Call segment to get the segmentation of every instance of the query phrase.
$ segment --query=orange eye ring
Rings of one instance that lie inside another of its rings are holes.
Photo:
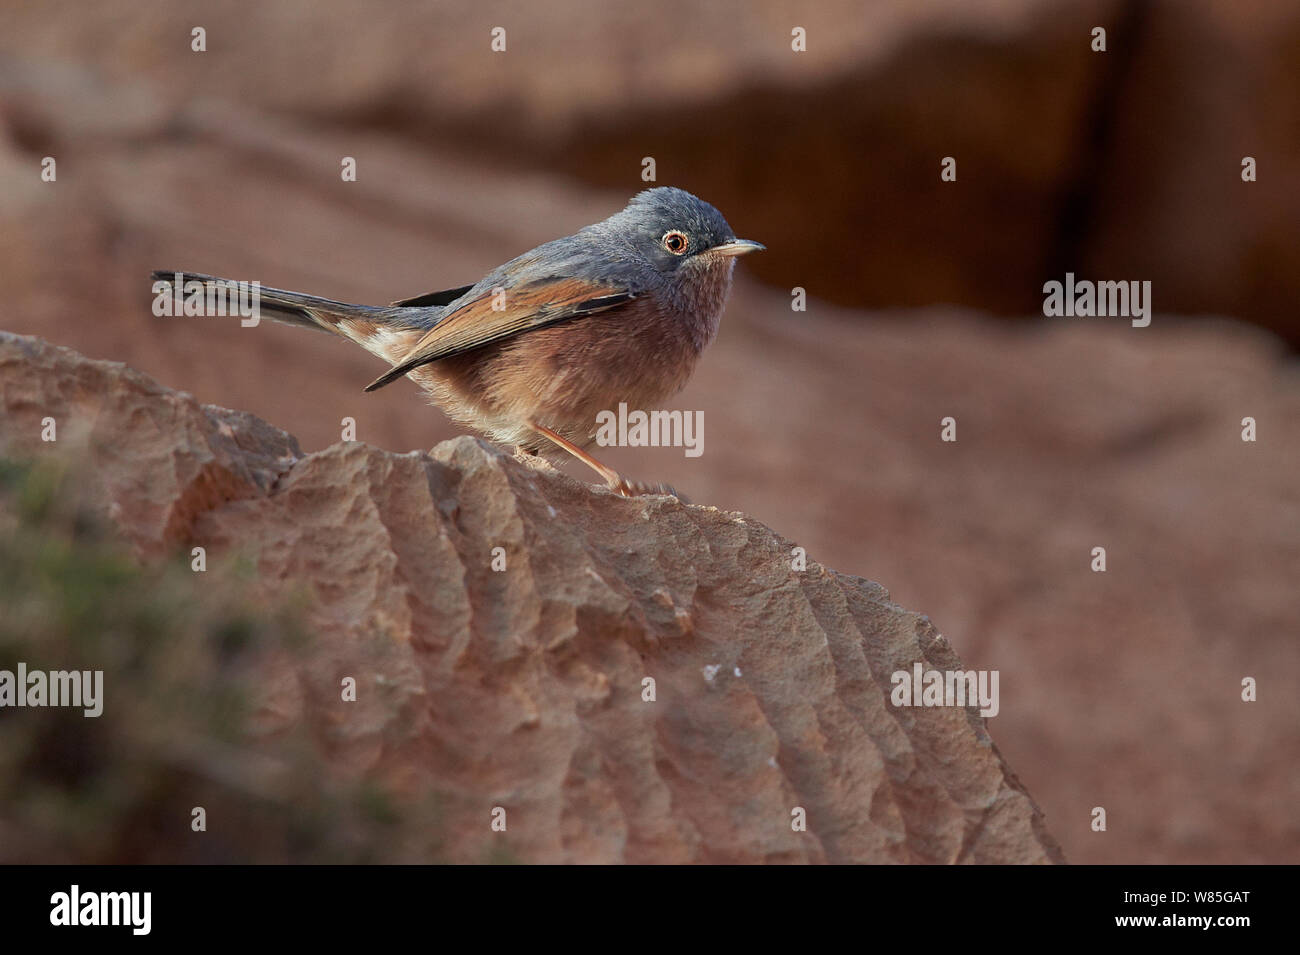
[[[687,251],[689,247],[689,239],[685,234],[679,231],[674,230],[666,233],[661,239],[661,243],[666,250],[675,255],[684,255]]]

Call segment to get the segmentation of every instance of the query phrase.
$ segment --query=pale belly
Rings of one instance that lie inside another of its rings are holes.
[[[592,444],[597,428],[597,415],[603,411],[616,412],[621,401],[630,409],[653,410],[684,387],[693,372],[700,353],[687,332],[650,314],[651,306],[638,304],[531,331],[506,341],[419,368],[411,375],[453,419],[485,434],[500,443],[549,454],[555,447],[530,429],[531,422],[553,429],[580,447]]]

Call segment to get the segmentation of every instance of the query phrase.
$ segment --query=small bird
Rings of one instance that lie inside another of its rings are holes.
[[[369,393],[406,375],[419,384],[452,419],[527,454],[550,456],[562,449],[594,469],[612,490],[625,496],[648,493],[675,493],[671,488],[628,481],[585,451],[596,439],[598,414],[626,401],[628,408],[652,408],[685,386],[700,355],[718,331],[737,256],[766,248],[757,242],[737,238],[718,209],[681,189],[661,186],[636,194],[623,210],[572,235],[547,242],[493,270],[475,284],[425,294],[380,307],[346,304],[302,293],[260,288],[260,310],[273,320],[339,334],[389,362],[393,367],[364,388]],[[192,283],[231,286],[231,281],[201,274],[155,270],[154,281],[175,282],[173,295]]]

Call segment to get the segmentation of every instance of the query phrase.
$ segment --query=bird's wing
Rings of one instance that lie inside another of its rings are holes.
[[[622,305],[636,297],[635,290],[617,284],[570,277],[550,277],[506,289],[501,297],[498,289],[490,288],[448,314],[418,340],[393,368],[366,387],[367,393],[383,387],[421,365],[463,353],[490,343],[563,320],[592,314]]]
[[[393,307],[414,307],[443,306],[448,305],[471,290],[474,286],[468,285],[462,287],[426,293],[422,295],[389,303]]]

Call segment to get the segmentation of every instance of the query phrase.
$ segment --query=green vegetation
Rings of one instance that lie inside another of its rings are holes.
[[[405,802],[371,781],[340,781],[324,760],[332,739],[312,721],[310,703],[297,716],[269,713],[267,694],[297,687],[303,700],[313,698],[304,666],[313,642],[300,605],[268,605],[254,598],[250,565],[230,562],[194,574],[187,554],[143,565],[135,560],[70,473],[53,465],[34,466],[0,459],[0,669],[103,671],[103,715],[88,719],[80,707],[0,707],[0,863],[280,862],[380,862],[437,860],[437,804]],[[205,808],[207,832],[192,831],[193,807]]]

